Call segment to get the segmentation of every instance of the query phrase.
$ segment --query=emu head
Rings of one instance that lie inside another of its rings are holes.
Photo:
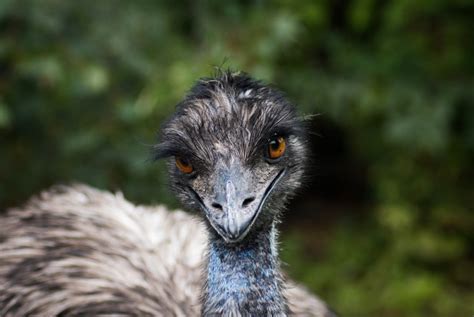
[[[177,107],[176,113],[162,128],[160,142],[155,148],[157,158],[167,157],[171,187],[186,207],[204,214],[211,231],[228,243],[236,243],[265,226],[270,226],[278,216],[287,200],[300,185],[306,153],[303,123],[297,115],[293,106],[287,102],[281,93],[252,79],[246,75],[226,72],[215,78],[201,79],[191,90],[186,97]]]

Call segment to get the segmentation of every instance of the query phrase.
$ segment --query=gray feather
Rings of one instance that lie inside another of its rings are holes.
[[[0,316],[14,316],[37,315],[45,316],[68,315],[93,315],[98,314],[140,316],[198,316],[201,310],[200,297],[203,280],[202,270],[207,238],[205,227],[195,218],[179,210],[170,212],[163,206],[148,207],[136,206],[125,200],[121,193],[114,194],[97,190],[83,185],[78,185],[71,187],[56,187],[32,199],[22,208],[11,209],[1,220],[2,228],[0,235]],[[324,303],[293,282],[288,282],[286,292],[293,314],[301,316],[329,316],[329,312]]]

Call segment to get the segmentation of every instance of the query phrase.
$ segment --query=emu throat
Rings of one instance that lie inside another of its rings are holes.
[[[218,315],[231,316],[264,316],[268,315],[277,316],[285,316],[287,312],[287,305],[282,293],[282,280],[280,274],[278,257],[276,249],[276,230],[272,224],[271,228],[260,231],[253,236],[237,244],[227,244],[217,237],[212,237],[210,241],[207,270],[207,282],[204,290],[203,315],[208,316]]]

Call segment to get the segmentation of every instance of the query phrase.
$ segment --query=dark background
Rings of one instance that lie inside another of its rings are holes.
[[[121,1],[1,0],[0,9],[0,209],[23,203],[29,196],[56,183],[82,182],[107,190],[122,190],[127,198],[137,203],[164,203],[174,208],[178,206],[167,190],[163,163],[152,163],[147,158],[159,126],[198,77],[213,75],[215,65],[243,70],[282,89],[304,114],[320,114],[312,120],[312,179],[290,207],[283,225],[282,256],[290,275],[320,295],[343,316],[470,316],[474,315],[474,4],[471,0],[315,1]]]

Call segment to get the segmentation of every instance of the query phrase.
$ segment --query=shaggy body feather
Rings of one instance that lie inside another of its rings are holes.
[[[201,309],[200,296],[203,283],[203,267],[207,246],[207,234],[204,226],[195,218],[181,211],[170,212],[161,206],[151,207],[135,206],[123,198],[121,194],[112,194],[81,185],[72,187],[57,187],[40,195],[21,208],[9,210],[6,216],[2,217],[2,230],[0,234],[0,316],[18,316],[33,315],[48,316],[65,315],[124,314],[130,316],[199,316]],[[322,302],[308,293],[305,289],[290,282],[284,290],[292,312],[300,316],[330,316],[327,308]]]

